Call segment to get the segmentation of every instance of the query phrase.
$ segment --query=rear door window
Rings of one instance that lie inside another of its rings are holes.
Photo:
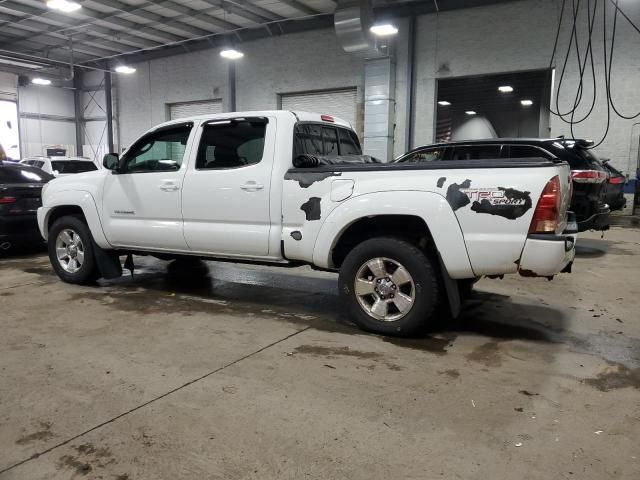
[[[196,162],[196,168],[203,170],[237,168],[257,164],[262,160],[263,156],[266,128],[266,121],[258,121],[244,120],[242,121],[228,121],[204,125]]]
[[[501,146],[502,145],[497,144],[493,145],[468,145],[454,146],[451,160],[471,160],[494,159],[500,158]]]
[[[532,146],[522,145],[509,145],[509,158],[541,158],[550,159],[551,157],[548,153],[538,148]]]
[[[410,154],[399,161],[403,162],[414,163],[419,163],[436,161],[440,161],[444,159],[445,147],[435,147],[433,148],[428,148],[417,151]]]

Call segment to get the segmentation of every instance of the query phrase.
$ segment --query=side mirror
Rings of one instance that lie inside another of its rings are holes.
[[[103,164],[104,168],[110,170],[114,171],[117,170],[119,163],[119,155],[116,153],[107,153],[103,158]]]

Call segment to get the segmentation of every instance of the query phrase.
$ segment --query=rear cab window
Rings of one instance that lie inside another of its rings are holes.
[[[57,172],[61,174],[69,174],[82,173],[91,171],[95,171],[99,168],[92,162],[86,161],[82,161],[68,160],[66,161],[52,161],[52,169]]]
[[[332,125],[308,123],[300,123],[296,125],[294,133],[294,158],[300,155],[329,156],[362,155],[362,151],[361,146],[356,134],[350,129]]]

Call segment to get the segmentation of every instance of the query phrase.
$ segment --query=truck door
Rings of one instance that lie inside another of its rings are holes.
[[[245,117],[206,122],[202,124],[195,165],[189,169],[185,177],[183,196],[184,235],[191,251],[201,253],[241,256],[269,256],[270,206],[270,186],[275,144],[275,118]]]
[[[103,198],[103,213],[105,233],[110,243],[115,246],[168,250],[188,250],[183,234],[182,209],[181,195],[186,167],[183,163],[188,154],[187,150],[189,136],[193,130],[193,123],[185,123],[161,128],[144,136],[133,144],[121,159],[119,173],[107,176]]]

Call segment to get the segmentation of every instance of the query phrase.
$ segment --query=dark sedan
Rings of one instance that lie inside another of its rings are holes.
[[[39,169],[12,163],[0,161],[0,249],[7,250],[13,245],[33,245],[43,241],[38,228],[36,214],[38,209],[41,205],[41,191],[43,186],[54,177]]]

